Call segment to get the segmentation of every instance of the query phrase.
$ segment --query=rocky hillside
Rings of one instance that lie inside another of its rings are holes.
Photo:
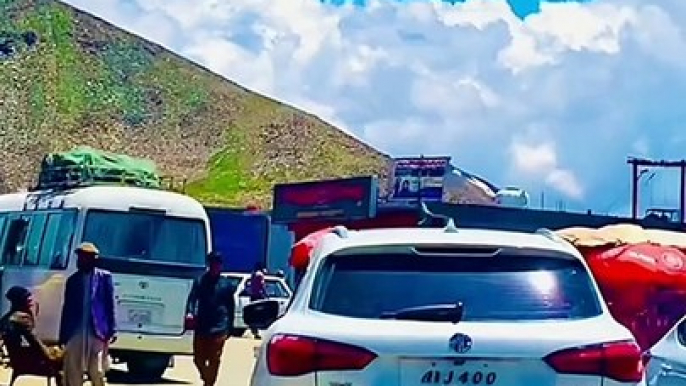
[[[0,155],[0,191],[11,191],[32,185],[42,156],[47,152],[67,150],[77,145],[89,145],[107,150],[152,158],[165,174],[189,179],[188,192],[208,203],[243,205],[253,202],[268,206],[273,183],[369,174],[385,175],[389,158],[314,116],[252,92],[150,42],[121,30],[102,20],[62,3],[49,0],[0,0]]]

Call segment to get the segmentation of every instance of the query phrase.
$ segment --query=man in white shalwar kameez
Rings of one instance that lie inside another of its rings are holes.
[[[92,243],[84,243],[76,251],[79,270],[68,279],[66,283],[62,321],[60,328],[60,340],[65,344],[64,369],[65,386],[83,386],[83,373],[87,375],[93,386],[105,386],[104,376],[107,369],[107,347],[114,339],[115,334],[114,311],[114,293],[111,276],[109,272],[94,267],[98,254],[97,248]]]

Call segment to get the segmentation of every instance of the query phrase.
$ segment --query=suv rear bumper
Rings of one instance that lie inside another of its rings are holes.
[[[111,351],[131,351],[144,352],[161,353],[175,355],[192,355],[192,346],[193,332],[187,332],[182,335],[167,335],[139,334],[126,332],[122,332],[117,335],[118,339],[110,348]]]

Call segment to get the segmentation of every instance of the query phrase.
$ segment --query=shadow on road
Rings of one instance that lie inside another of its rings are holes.
[[[148,379],[143,378],[134,376],[125,371],[113,369],[107,373],[107,379],[108,383],[116,383],[136,385],[149,385],[152,383],[162,385],[178,385],[191,384],[192,382],[187,381],[183,380],[163,378],[163,379],[152,381]]]

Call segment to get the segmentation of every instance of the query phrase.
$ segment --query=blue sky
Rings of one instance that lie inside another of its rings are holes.
[[[407,0],[368,0],[365,6],[325,3],[320,0],[97,0],[66,0],[72,4],[163,45],[243,85],[313,113],[391,155],[451,155],[455,164],[500,186],[513,185],[527,189],[535,200],[545,191],[547,204],[564,201],[568,209],[628,213],[629,181],[628,155],[670,159],[683,158],[686,141],[686,111],[682,102],[686,92],[686,0],[597,0],[581,2],[509,0],[466,0],[454,2]],[[643,182],[642,206],[677,206],[678,173],[662,172]]]

